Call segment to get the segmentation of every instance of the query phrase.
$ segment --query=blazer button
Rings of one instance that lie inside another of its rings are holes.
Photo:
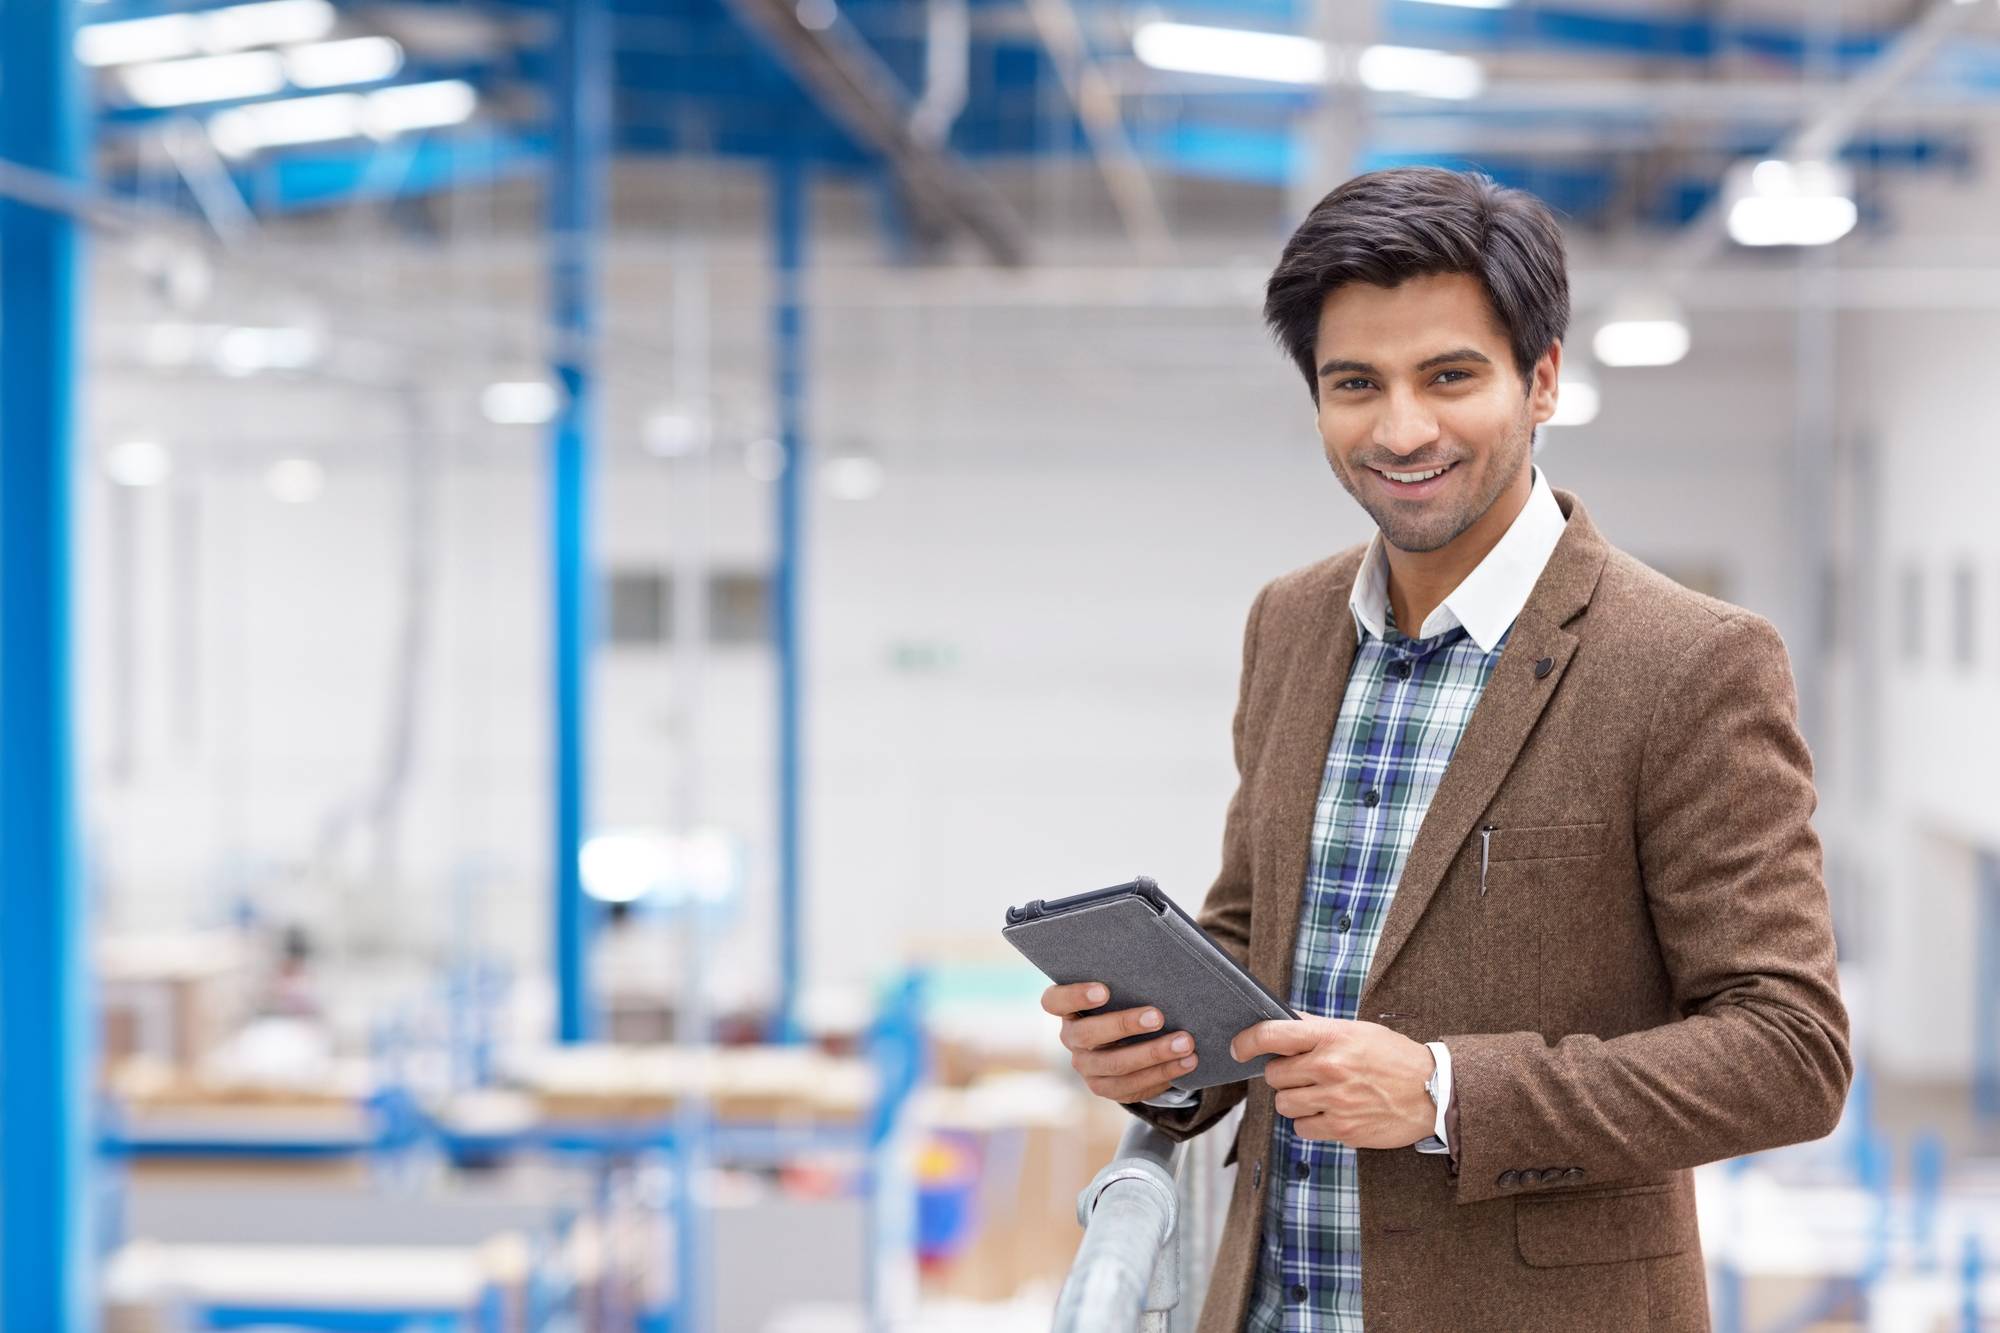
[[[1545,1168],[1540,1171],[1539,1176],[1540,1181],[1544,1183],[1552,1183],[1560,1180],[1564,1174],[1562,1168]]]
[[[1534,674],[1537,679],[1545,678],[1553,669],[1554,662],[1552,657],[1543,657],[1534,663]]]
[[[1582,1181],[1586,1176],[1585,1170],[1579,1167],[1572,1167],[1563,1172],[1563,1179],[1568,1183],[1574,1183]]]
[[[1503,1188],[1513,1187],[1520,1180],[1520,1173],[1515,1170],[1510,1169],[1502,1172],[1496,1181],[1497,1185]]]

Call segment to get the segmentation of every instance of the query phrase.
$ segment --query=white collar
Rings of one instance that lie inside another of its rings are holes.
[[[1561,536],[1567,521],[1539,467],[1533,467],[1534,483],[1526,504],[1494,547],[1427,618],[1413,638],[1428,639],[1461,624],[1483,651],[1491,652],[1525,604]],[[1385,637],[1388,571],[1383,538],[1378,529],[1369,545],[1357,574],[1350,600],[1358,641],[1370,632]]]

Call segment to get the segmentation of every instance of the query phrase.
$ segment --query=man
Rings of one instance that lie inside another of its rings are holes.
[[[1104,1012],[1096,983],[1052,987],[1044,998],[1087,1085],[1183,1139],[1245,1100],[1235,1186],[1200,1330],[1686,1330],[1709,1326],[1690,1167],[1831,1132],[1853,1072],[1812,810],[1817,802],[1784,645],[1765,618],[1679,586],[1605,542],[1573,493],[1551,489],[1531,460],[1537,427],[1554,413],[1569,307],[1563,238],[1544,204],[1479,176],[1416,167],[1359,175],[1326,196],[1291,238],[1268,285],[1265,315],[1311,387],[1328,465],[1380,530],[1370,542],[1268,583],[1249,611],[1234,735],[1240,782],[1226,816],[1222,867],[1199,918],[1216,939],[1305,1017],[1240,1032],[1230,1053],[1272,1055],[1260,1080],[1177,1097],[1167,1084],[1204,1056],[1157,1011]]]

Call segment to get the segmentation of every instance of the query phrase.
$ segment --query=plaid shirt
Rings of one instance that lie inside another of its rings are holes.
[[[1353,1019],[1383,924],[1419,826],[1511,630],[1511,624],[1488,651],[1447,614],[1447,627],[1427,639],[1412,639],[1399,632],[1388,609],[1382,635],[1363,629],[1331,743],[1316,808],[1289,997],[1294,1008],[1313,1015]],[[1248,1333],[1360,1333],[1363,1327],[1356,1150],[1342,1143],[1303,1140],[1281,1115],[1274,1120],[1259,1265],[1245,1328]]]

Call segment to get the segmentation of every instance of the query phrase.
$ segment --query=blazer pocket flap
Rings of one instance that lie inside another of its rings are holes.
[[[1521,1197],[1516,1199],[1515,1224],[1517,1248],[1523,1261],[1534,1268],[1633,1261],[1683,1252],[1699,1242],[1692,1190],[1665,1184],[1596,1195]]]
[[[1536,826],[1498,827],[1487,834],[1486,857],[1492,862],[1596,855],[1602,850],[1607,823],[1599,822]],[[1475,830],[1474,855],[1478,853],[1477,839],[1481,834]]]

